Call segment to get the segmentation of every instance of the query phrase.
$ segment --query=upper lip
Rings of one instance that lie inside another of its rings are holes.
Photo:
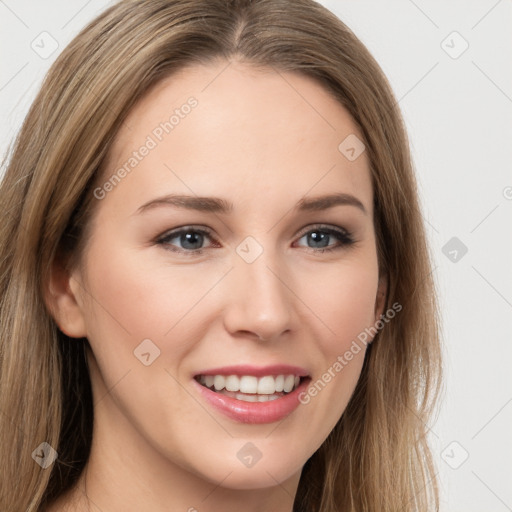
[[[282,375],[290,375],[290,374],[301,377],[305,377],[309,376],[309,372],[302,367],[284,364],[277,364],[264,366],[246,365],[228,366],[206,369],[196,373],[195,376],[204,375],[236,375],[241,376],[248,375],[258,377],[273,375],[273,376]]]

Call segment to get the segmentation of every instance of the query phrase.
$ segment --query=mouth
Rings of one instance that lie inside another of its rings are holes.
[[[294,374],[286,374],[255,376],[256,375],[227,375],[219,374],[211,375],[199,374],[193,378],[204,387],[216,393],[227,397],[246,402],[264,402],[277,400],[296,390],[308,377]]]
[[[311,380],[310,374],[305,368],[284,364],[278,364],[262,366],[255,366],[246,364],[205,369],[195,374],[192,380],[199,397],[216,411],[236,422],[250,424],[258,424],[271,423],[282,420],[293,413],[301,404],[299,397],[305,390]]]

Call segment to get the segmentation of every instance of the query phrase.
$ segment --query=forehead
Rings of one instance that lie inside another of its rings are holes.
[[[359,129],[347,111],[327,90],[312,79],[297,73],[285,72],[269,68],[262,69],[238,62],[218,61],[207,65],[195,65],[183,69],[157,84],[131,111],[113,143],[105,169],[105,180],[124,167],[122,179],[108,199],[127,201],[149,199],[162,191],[202,195],[231,196],[232,200],[248,201],[255,196],[282,199],[335,191],[356,194],[371,213],[372,191],[368,160],[365,150],[354,159],[363,147]]]

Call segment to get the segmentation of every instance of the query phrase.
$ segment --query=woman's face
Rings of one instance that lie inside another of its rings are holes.
[[[363,138],[346,110],[315,82],[298,74],[256,69],[245,64],[224,62],[189,68],[159,84],[132,111],[115,140],[104,173],[95,190],[96,209],[81,269],[74,271],[70,282],[92,350],[89,361],[95,401],[95,434],[143,467],[154,470],[174,467],[232,489],[262,488],[297,477],[306,460],[316,451],[339,420],[355,388],[363,364],[365,345],[356,351],[353,343],[361,332],[373,325],[382,308],[374,230],[369,162],[356,137]],[[317,380],[316,391],[308,392]]]

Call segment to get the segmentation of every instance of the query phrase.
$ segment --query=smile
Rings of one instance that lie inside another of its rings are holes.
[[[266,375],[259,378],[253,375],[200,375],[196,376],[196,380],[202,385],[214,392],[239,400],[249,402],[263,402],[276,400],[295,390],[300,384],[302,378],[294,374]]]
[[[298,408],[301,404],[298,397],[306,389],[311,379],[309,372],[304,368],[288,365],[276,365],[255,367],[251,365],[239,365],[203,370],[197,373],[192,380],[199,395],[214,411],[218,412],[236,422],[254,424],[271,423],[282,420]]]

